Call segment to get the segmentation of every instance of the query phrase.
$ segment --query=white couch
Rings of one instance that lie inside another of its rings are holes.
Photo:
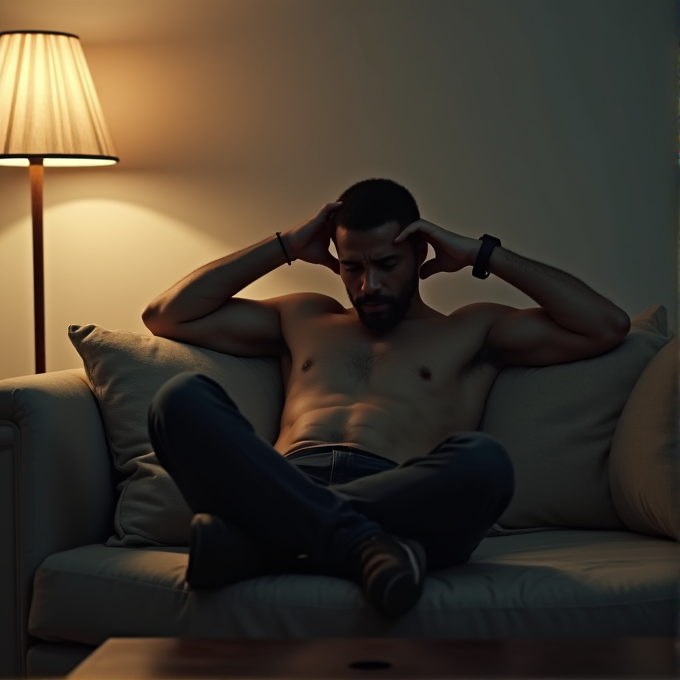
[[[592,359],[549,367],[512,367],[502,371],[491,390],[479,429],[500,439],[515,464],[516,488],[511,504],[465,565],[428,574],[422,599],[416,608],[397,621],[381,620],[365,602],[355,583],[323,576],[272,575],[209,591],[189,591],[184,584],[191,513],[168,474],[157,464],[144,430],[147,405],[160,383],[181,370],[203,370],[223,384],[264,439],[275,441],[282,402],[281,374],[276,360],[236,358],[154,337],[87,326],[71,326],[68,331],[85,367],[0,381],[0,666],[0,677],[65,675],[108,637],[430,637],[473,638],[673,635],[677,631],[680,576],[680,523],[678,515],[677,378],[678,340],[668,331],[664,306],[653,307],[634,318],[630,333],[618,348]]]

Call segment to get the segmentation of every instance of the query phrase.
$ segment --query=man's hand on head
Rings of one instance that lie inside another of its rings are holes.
[[[479,240],[464,236],[451,232],[423,219],[419,219],[408,226],[395,238],[394,243],[398,244],[412,234],[418,232],[425,241],[432,245],[435,253],[435,257],[423,263],[420,269],[420,278],[425,279],[439,272],[456,272],[463,268],[474,264],[478,251],[482,244]]]
[[[326,204],[313,218],[296,226],[283,234],[287,244],[292,252],[293,259],[299,259],[314,264],[320,264],[327,267],[336,274],[340,273],[339,261],[332,254],[329,249],[334,227],[332,216],[341,206],[343,202],[339,201]]]

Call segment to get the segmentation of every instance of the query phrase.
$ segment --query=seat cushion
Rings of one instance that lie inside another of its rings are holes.
[[[679,579],[680,543],[623,531],[559,530],[484,539],[466,564],[428,574],[422,598],[416,608],[397,621],[382,620],[366,603],[358,586],[352,582],[325,576],[281,575],[261,577],[219,589],[192,591],[185,588],[184,580],[189,548],[120,548],[97,544],[57,553],[45,560],[36,573],[29,625],[30,634],[47,641],[68,641],[96,645],[113,636],[190,637],[439,637],[467,638],[672,635],[675,630]]]

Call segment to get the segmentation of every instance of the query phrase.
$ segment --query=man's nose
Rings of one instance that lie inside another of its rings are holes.
[[[364,273],[362,281],[362,285],[361,289],[364,294],[373,294],[379,290],[380,290],[380,285],[379,276],[378,272],[371,269],[367,269]]]

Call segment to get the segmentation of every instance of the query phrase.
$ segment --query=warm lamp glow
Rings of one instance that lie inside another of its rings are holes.
[[[0,33],[0,165],[28,165],[29,157],[42,158],[45,166],[72,166],[113,164],[118,161],[78,37],[71,34],[23,31]]]
[[[43,166],[50,167],[102,166],[116,164],[116,159],[96,158],[87,158],[65,157],[55,158],[43,157]],[[28,157],[11,158],[5,157],[0,157],[0,166],[28,167],[30,162]]]

